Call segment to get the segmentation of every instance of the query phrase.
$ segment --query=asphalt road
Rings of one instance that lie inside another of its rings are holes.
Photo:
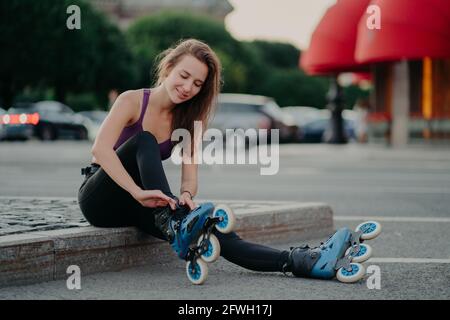
[[[332,206],[335,217],[335,227],[348,226],[353,227],[366,219],[375,217],[383,224],[383,234],[371,243],[374,250],[374,257],[366,263],[380,272],[380,287],[370,289],[370,274],[360,283],[347,285],[334,281],[292,278],[276,273],[260,273],[246,270],[222,259],[212,265],[207,283],[201,287],[191,286],[184,274],[184,264],[174,259],[170,265],[154,263],[150,265],[117,272],[89,275],[82,275],[81,290],[68,290],[64,280],[35,285],[0,289],[0,299],[242,299],[450,299],[450,293],[450,208],[450,147],[425,145],[393,150],[381,145],[362,146],[351,144],[343,146],[321,145],[284,145],[280,147],[279,171],[276,175],[264,176],[260,174],[261,165],[201,165],[199,174],[200,190],[198,197],[204,199],[313,201],[325,202]],[[70,141],[47,143],[34,141],[23,143],[0,142],[0,196],[75,197],[82,180],[79,168],[90,163],[90,143]],[[169,160],[164,163],[168,178],[174,192],[179,189],[180,169]],[[278,243],[269,245],[284,249],[300,243]],[[311,239],[310,244],[317,244],[321,239]]]

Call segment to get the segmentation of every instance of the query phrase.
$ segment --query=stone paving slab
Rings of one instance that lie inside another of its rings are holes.
[[[173,260],[174,254],[166,243],[132,227],[122,228],[99,228],[91,226],[85,221],[78,207],[76,199],[68,198],[8,198],[0,197],[0,223],[4,226],[0,234],[0,287],[35,283],[67,278],[66,270],[71,265],[77,265],[87,274],[105,271],[118,271],[129,267],[164,261],[168,263]],[[299,240],[328,235],[333,229],[333,213],[328,205],[321,203],[301,203],[295,202],[220,200],[209,199],[206,201],[228,204],[237,215],[237,225],[236,232],[244,239],[273,242],[291,240]],[[198,204],[207,200],[198,200]],[[18,224],[21,228],[15,228]]]
[[[51,230],[78,227],[89,226],[89,224],[82,215],[79,209],[75,198],[60,198],[56,199],[46,198],[29,198],[27,197],[13,198],[0,197],[0,236],[38,231]]]

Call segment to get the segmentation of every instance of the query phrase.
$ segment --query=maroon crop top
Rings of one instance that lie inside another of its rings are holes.
[[[145,112],[147,108],[148,103],[150,94],[150,89],[144,89],[143,101],[141,108],[141,113],[138,121],[129,126],[125,126],[115,145],[113,150],[115,150],[127,140],[143,130],[142,123]],[[164,160],[168,159],[171,155],[171,152],[173,148],[173,142],[169,139],[159,144],[161,159]]]

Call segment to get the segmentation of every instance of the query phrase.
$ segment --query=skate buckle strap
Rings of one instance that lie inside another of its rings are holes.
[[[297,247],[291,250],[288,258],[288,262],[286,266],[283,271],[288,271],[292,272],[294,276],[301,277],[308,277],[313,267],[321,255],[321,248],[311,248],[307,245],[302,245],[301,247]]]

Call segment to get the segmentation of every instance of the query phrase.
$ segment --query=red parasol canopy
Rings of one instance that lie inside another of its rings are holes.
[[[424,57],[441,58],[450,57],[450,0],[372,0],[370,5],[376,5],[380,8],[381,18],[381,29],[370,30],[366,24],[369,14],[364,12],[358,25],[358,33],[355,54],[356,62],[367,63],[405,59],[420,59]]]
[[[311,38],[309,49],[301,55],[300,62],[300,67],[310,74],[327,74],[338,73],[344,71],[361,71],[368,70],[366,66],[356,62],[354,58],[358,22],[369,4],[370,0],[338,0],[336,4],[329,8],[317,26]]]

